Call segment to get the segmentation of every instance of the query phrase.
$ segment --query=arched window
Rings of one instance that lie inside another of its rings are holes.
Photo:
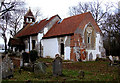
[[[88,45],[90,42],[90,37],[88,35]]]
[[[89,24],[86,28],[84,34],[84,42],[88,50],[89,49],[95,49],[95,39],[96,35],[95,37],[95,31],[91,24]]]

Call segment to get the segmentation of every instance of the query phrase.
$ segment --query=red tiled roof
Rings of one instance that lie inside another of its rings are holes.
[[[95,21],[90,12],[86,12],[88,13],[85,13],[73,16],[66,18],[60,23],[56,22],[56,24],[54,24],[52,28],[45,34],[43,38],[46,38],[59,36],[64,35],[73,34],[77,28],[79,28],[83,29],[85,26],[87,24],[91,21],[95,26],[97,31],[101,31],[100,30]],[[88,19],[91,18],[93,19]]]
[[[39,33],[39,31],[43,29],[45,25],[47,25],[53,18],[57,16],[57,15],[54,16],[49,19],[50,20],[44,19],[39,22],[31,23],[29,24],[19,32],[14,36],[16,37],[21,37],[35,34]]]

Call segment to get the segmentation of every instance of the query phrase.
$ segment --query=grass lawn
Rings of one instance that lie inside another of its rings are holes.
[[[46,74],[37,76],[32,72],[26,71],[22,71],[21,75],[18,71],[18,69],[15,69],[14,76],[13,78],[9,79],[4,79],[3,82],[14,82],[12,81],[17,82],[15,81],[19,82],[24,81],[24,82],[28,80],[30,80],[34,82],[45,81],[45,82],[47,81],[52,82],[50,81],[54,82],[58,81],[62,82],[67,81],[119,81],[118,71],[118,67],[116,66],[111,66],[107,65],[110,63],[107,61],[95,61],[81,62],[65,63],[63,61],[63,72],[62,70],[63,75],[62,76],[54,77],[52,74],[52,66],[51,61],[52,63],[53,59],[40,59],[40,61],[47,62],[47,63],[49,62],[46,72]],[[83,79],[79,78],[79,73],[77,73],[81,70],[83,70],[85,73],[85,77]],[[67,62],[69,61],[64,61]],[[120,72],[120,69],[119,70]]]

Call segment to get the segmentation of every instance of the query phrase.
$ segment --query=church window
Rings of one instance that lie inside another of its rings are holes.
[[[94,49],[95,47],[95,39],[96,35],[95,37],[95,31],[91,24],[89,24],[85,30],[84,35],[84,42],[88,50],[89,49]]]

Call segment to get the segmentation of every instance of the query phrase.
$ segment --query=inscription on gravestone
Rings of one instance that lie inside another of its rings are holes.
[[[53,76],[58,76],[62,75],[62,59],[60,57],[56,57],[54,61],[53,62]]]
[[[2,78],[13,77],[13,63],[11,59],[7,56],[6,55],[3,59],[2,64]]]

